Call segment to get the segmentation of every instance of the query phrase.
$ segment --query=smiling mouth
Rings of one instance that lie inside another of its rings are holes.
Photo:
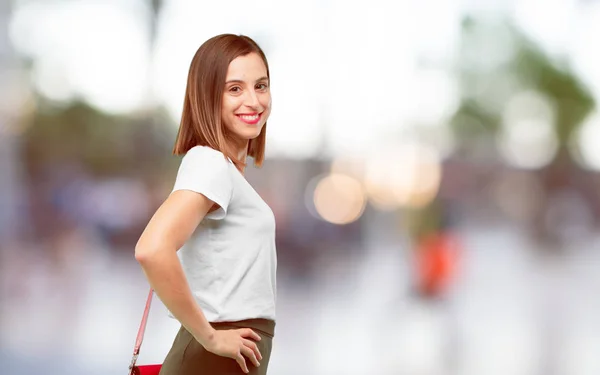
[[[262,113],[260,114],[257,113],[253,114],[241,114],[235,115],[239,118],[244,122],[248,124],[256,124],[260,120]]]

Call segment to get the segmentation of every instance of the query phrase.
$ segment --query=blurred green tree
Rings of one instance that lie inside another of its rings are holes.
[[[175,132],[174,127],[170,126],[166,114],[160,111],[153,111],[155,121],[146,121],[147,116],[121,116],[104,113],[82,102],[75,102],[62,106],[56,106],[39,97],[39,104],[30,118],[23,134],[25,159],[31,175],[41,175],[44,170],[55,165],[77,163],[96,176],[129,175],[149,176],[164,172],[172,167],[171,162],[164,156],[170,154]]]
[[[458,156],[472,163],[479,163],[483,158],[497,160],[495,141],[502,126],[503,113],[510,99],[516,94],[525,90],[534,90],[549,99],[555,112],[555,120],[552,124],[558,143],[558,150],[553,159],[548,165],[533,173],[540,179],[548,197],[552,196],[551,192],[573,183],[573,174],[581,171],[569,151],[572,136],[584,120],[595,108],[594,98],[584,83],[570,68],[567,62],[551,57],[509,22],[493,24],[470,17],[464,17],[462,24],[461,44],[456,65],[461,95],[460,105],[449,122],[456,139]],[[434,201],[426,207],[408,212],[411,236],[417,240],[423,236],[440,230],[442,226],[441,211],[438,202]],[[541,211],[532,224],[535,235],[538,239],[548,241],[553,236],[543,225],[545,211]]]
[[[96,175],[108,175],[137,174],[146,176],[159,175],[166,170],[172,170],[174,161],[164,156],[170,154],[176,131],[166,111],[154,99],[149,88],[146,108],[129,115],[116,115],[104,113],[84,102],[55,103],[39,95],[35,99],[36,104],[32,113],[25,121],[23,137],[24,141],[24,159],[32,176],[40,175],[41,171],[52,165],[76,163]],[[150,56],[152,56],[156,41],[159,17],[164,1],[160,0],[147,0],[148,9],[149,39]]]
[[[536,90],[551,100],[556,112],[555,130],[559,143],[558,159],[568,157],[568,146],[572,134],[595,107],[595,101],[588,88],[573,72],[566,63],[551,58],[543,50],[509,22],[492,26],[466,16],[462,24],[462,43],[458,66],[458,72],[462,95],[461,103],[451,121],[451,126],[459,142],[466,143],[475,136],[482,136],[492,140],[501,126],[502,113],[509,99],[521,90]]]

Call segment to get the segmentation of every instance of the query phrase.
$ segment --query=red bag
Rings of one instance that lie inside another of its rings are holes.
[[[142,343],[145,330],[150,308],[154,290],[150,289],[140,326],[138,332],[134,348],[133,355],[131,363],[129,367],[129,375],[158,375],[162,366],[161,364],[145,365],[137,366],[136,362],[139,355],[140,349]]]

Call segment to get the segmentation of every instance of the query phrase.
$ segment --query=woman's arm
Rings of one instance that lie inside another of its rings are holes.
[[[191,236],[200,222],[214,203],[201,194],[185,190],[179,190],[172,193],[158,209],[149,222],[138,241],[135,250],[135,258],[140,264],[151,286],[168,309],[181,323],[202,345],[206,345],[213,339],[214,330],[207,320],[193,297],[176,253]]]
[[[140,264],[151,286],[165,305],[174,316],[207,350],[219,355],[229,357],[237,361],[244,372],[248,372],[244,357],[248,357],[257,367],[262,357],[255,343],[248,339],[260,340],[260,336],[249,329],[217,331],[211,326],[193,296],[176,253],[191,236],[200,222],[215,203],[201,194],[186,190],[177,190],[170,195],[153,216],[139,239],[135,249],[135,258]]]

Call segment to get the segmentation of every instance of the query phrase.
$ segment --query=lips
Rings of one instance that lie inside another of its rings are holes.
[[[262,113],[255,113],[253,114],[237,114],[236,116],[242,121],[248,124],[253,125],[258,123],[262,115]]]

